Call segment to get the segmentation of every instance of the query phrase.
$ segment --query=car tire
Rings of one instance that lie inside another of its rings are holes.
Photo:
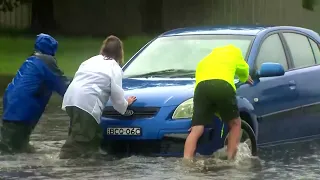
[[[163,154],[176,154],[184,151],[184,149],[185,139],[180,139],[180,140],[168,138],[166,138],[161,141],[160,149],[160,153]]]
[[[255,134],[252,128],[246,121],[242,120],[241,125],[242,132],[242,136],[240,142],[242,143],[246,142],[248,145],[250,147],[252,156],[257,156],[257,142]],[[228,133],[225,138],[225,143],[223,144],[227,145],[228,137],[229,133]],[[248,144],[247,140],[250,140],[250,144]]]

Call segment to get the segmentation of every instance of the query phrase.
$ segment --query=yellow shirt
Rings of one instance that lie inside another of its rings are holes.
[[[196,76],[195,74],[196,82],[196,86],[202,81],[206,80],[215,79],[219,79],[227,81],[233,87],[235,91],[236,89],[234,82],[234,78],[236,74],[241,82],[246,82],[248,78],[249,74],[249,67],[242,55],[241,50],[233,45],[228,45],[226,46],[220,47],[213,49],[213,51],[198,63],[196,70]]]

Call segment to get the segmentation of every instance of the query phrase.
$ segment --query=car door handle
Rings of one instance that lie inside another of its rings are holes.
[[[296,85],[295,81],[294,80],[290,80],[289,83],[289,85]]]
[[[294,80],[290,80],[289,83],[289,87],[291,90],[295,90],[296,88],[296,84]]]

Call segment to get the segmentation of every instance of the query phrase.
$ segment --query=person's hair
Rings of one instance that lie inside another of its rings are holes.
[[[123,54],[123,46],[122,42],[118,37],[111,35],[104,40],[100,50],[100,54],[106,57],[107,58],[111,58],[115,60],[120,64],[124,63],[123,62],[124,55]]]

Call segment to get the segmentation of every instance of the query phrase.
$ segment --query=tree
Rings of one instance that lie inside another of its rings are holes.
[[[142,23],[142,31],[149,34],[162,32],[163,31],[162,20],[162,14],[163,0],[140,0],[140,11]]]
[[[14,8],[18,7],[21,3],[28,3],[33,1],[31,0],[0,0],[0,11],[7,12],[7,11],[12,12]],[[316,3],[316,0],[302,0],[302,7],[305,9],[312,11],[314,10],[314,7]],[[44,1],[46,0],[42,0]]]
[[[20,2],[16,1],[8,0],[0,0],[0,11],[6,12],[9,11],[11,12],[13,9],[19,6]]]
[[[315,3],[316,5],[316,0],[302,0],[302,7],[308,10],[313,11],[314,9]]]
[[[28,3],[33,1],[31,0],[0,0],[0,11],[7,12],[7,11],[12,12],[16,7],[20,6],[21,3]]]
[[[31,29],[34,31],[39,32],[52,30],[56,29],[55,28],[54,14],[53,7],[54,9],[53,0],[0,0],[0,11],[7,12],[11,12],[22,4],[27,3],[32,3],[31,24]]]

